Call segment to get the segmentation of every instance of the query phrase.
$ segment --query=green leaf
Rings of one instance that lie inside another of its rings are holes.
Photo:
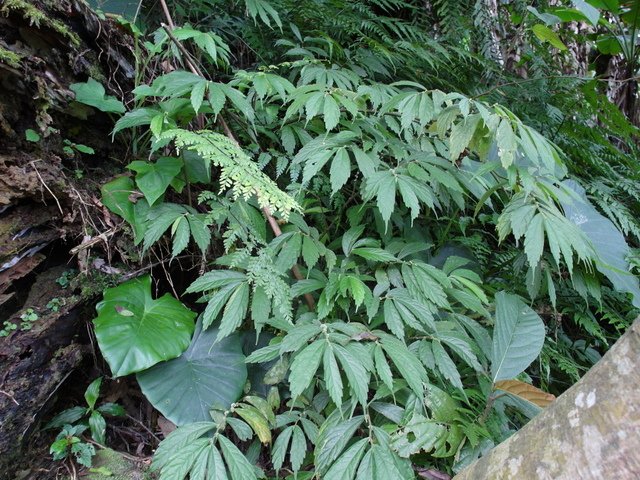
[[[340,109],[337,103],[334,98],[330,95],[324,95],[324,106],[323,111],[325,127],[328,132],[338,125],[340,118]]]
[[[73,84],[69,87],[75,94],[75,99],[76,101],[96,108],[104,112],[125,113],[125,108],[123,103],[114,97],[105,95],[105,89],[101,84],[92,78],[91,78],[85,83],[77,83]]]
[[[32,129],[27,129],[25,132],[25,139],[30,142],[36,143],[40,141],[40,136],[37,132]]]
[[[240,450],[230,441],[224,436],[221,435],[217,437],[232,480],[257,480],[254,469]]]
[[[367,403],[368,386],[369,376],[362,362],[364,359],[359,358],[354,355],[346,348],[340,345],[334,345],[334,349],[341,366],[347,377],[349,386],[355,397],[363,406]]]
[[[325,386],[330,397],[339,409],[342,405],[343,385],[341,376],[334,352],[331,346],[325,349],[323,363]]]
[[[112,212],[126,220],[132,226],[136,224],[136,220],[134,212],[134,205],[128,198],[135,189],[134,184],[131,178],[125,176],[121,176],[105,184],[101,187],[102,203]]]
[[[330,178],[332,191],[332,195],[334,194],[344,186],[348,180],[351,174],[351,164],[349,156],[345,147],[342,147],[337,150],[331,165],[330,172]]]
[[[220,325],[220,331],[219,335],[220,339],[224,338],[234,332],[242,323],[246,316],[248,308],[250,288],[248,283],[242,283],[237,286],[229,298],[224,310]]]
[[[91,415],[88,420],[91,433],[93,440],[102,445],[106,444],[105,434],[106,432],[106,422],[102,415],[97,411],[93,411]]]
[[[100,388],[102,380],[102,377],[99,377],[93,381],[87,388],[85,392],[84,397],[89,407],[89,409],[93,409],[97,400],[99,396]]]
[[[353,480],[360,462],[367,448],[369,442],[367,437],[356,442],[345,451],[333,464],[323,477],[324,480]]]
[[[151,296],[151,279],[149,275],[123,283],[117,287],[106,290],[102,301],[97,304],[96,308],[98,316],[93,320],[95,328],[96,337],[102,353],[110,367],[114,376],[118,377],[146,369],[162,361],[177,357],[188,347],[194,327],[195,314],[168,293],[154,301]],[[133,316],[121,315],[124,311],[132,312]]]
[[[173,179],[180,173],[183,163],[181,159],[172,157],[162,157],[155,163],[149,163],[141,161],[133,161],[126,167],[136,172],[136,183],[151,206],[163,195]]]
[[[581,12],[588,20],[593,26],[597,26],[600,18],[600,13],[598,9],[588,3],[584,0],[571,0],[577,10]]]
[[[291,443],[290,456],[291,465],[294,472],[298,472],[302,465],[307,452],[307,445],[306,438],[300,426],[296,425],[293,430],[293,435]]]
[[[271,432],[266,417],[256,408],[252,406],[242,404],[234,410],[243,420],[249,424],[258,437],[261,443],[266,444],[271,444]]]
[[[630,272],[630,267],[627,257],[632,253],[624,237],[610,220],[600,214],[587,199],[584,188],[573,181],[563,181],[563,185],[575,192],[581,201],[575,199],[573,203],[563,202],[563,208],[567,218],[586,234],[596,252],[595,264],[597,269],[609,279],[616,290],[632,294],[634,307],[640,308],[640,286],[638,278]]]
[[[275,441],[271,451],[271,460],[274,468],[277,472],[281,469],[285,459],[286,454],[293,431],[294,426],[287,426],[280,434]]]
[[[108,402],[99,406],[97,409],[100,413],[113,416],[125,416],[126,412],[124,408],[117,404]]]
[[[427,373],[419,360],[407,347],[403,342],[390,335],[381,333],[382,338],[381,345],[398,370],[414,392],[421,398],[424,390],[423,383],[427,378]]]
[[[436,366],[445,379],[451,382],[452,385],[462,391],[463,390],[463,386],[459,372],[455,364],[447,352],[443,347],[440,342],[436,341],[431,344]]]
[[[353,249],[351,253],[352,253],[368,260],[379,262],[395,262],[399,260],[392,254],[385,250],[379,248],[371,247],[359,247]]]
[[[247,377],[247,371],[239,335],[233,335],[223,339],[218,339],[218,330],[214,328],[203,331],[200,319],[190,346],[180,357],[157,365],[137,375],[137,379],[143,392],[149,401],[167,418],[178,426],[210,419],[209,411],[213,408],[227,408],[241,396]]]
[[[518,297],[500,291],[495,297],[496,305],[496,311],[495,326],[493,336],[493,349],[491,363],[491,369],[493,382],[512,379],[524,371],[539,354],[542,348],[545,337],[545,327],[540,317]]]
[[[364,416],[360,415],[341,422],[336,425],[328,427],[325,431],[322,430],[315,450],[315,465],[317,470],[321,473],[327,470],[343,451],[353,436],[364,420]]]
[[[82,418],[87,414],[87,409],[83,407],[77,406],[65,410],[58,414],[53,418],[46,424],[45,429],[50,429],[63,427],[66,424],[73,424]]]
[[[537,24],[532,27],[532,30],[536,36],[540,41],[549,43],[554,47],[560,50],[567,50],[567,48],[558,35],[558,34],[545,25],[541,24]]]
[[[303,393],[303,392],[309,385],[318,368],[323,357],[324,350],[326,347],[326,340],[317,340],[296,355],[291,367],[289,381],[291,394],[294,399]]]

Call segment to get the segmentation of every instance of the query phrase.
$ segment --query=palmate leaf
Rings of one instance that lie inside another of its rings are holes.
[[[151,296],[151,279],[148,275],[124,283],[114,288],[107,289],[104,294],[104,299],[96,305],[97,317],[93,320],[97,340],[101,351],[112,371],[113,375],[117,377],[144,370],[162,361],[177,357],[188,347],[194,327],[195,314],[168,293],[154,301]]]
[[[151,467],[152,471],[160,471],[159,480],[182,480],[188,478],[195,480],[257,480],[255,469],[241,451],[229,440],[221,434],[217,434],[212,438],[207,437],[208,432],[216,429],[217,425],[212,422],[199,422],[180,427],[170,434],[160,445],[155,454]]]
[[[508,294],[500,291],[495,297],[496,305],[496,311],[495,326],[493,336],[493,349],[491,363],[491,371],[493,381],[513,379],[530,365],[540,353],[545,339],[545,329],[541,318],[517,296]]]
[[[233,335],[220,340],[218,329],[213,328],[203,331],[200,318],[190,347],[179,357],[159,364],[137,375],[138,382],[147,399],[167,418],[178,426],[210,419],[210,409],[215,408],[226,409],[239,398],[243,391],[247,377],[247,370],[239,335]]]

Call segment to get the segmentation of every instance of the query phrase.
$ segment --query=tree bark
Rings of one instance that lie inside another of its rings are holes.
[[[456,476],[455,480],[509,479],[568,480],[633,479],[640,478],[640,349],[640,318],[631,327],[587,374],[521,430]]]
[[[17,328],[8,336],[0,338],[0,478],[13,478],[10,474],[30,461],[18,461],[21,450],[46,416],[60,386],[90,350],[78,334],[82,332],[83,323],[91,318],[92,306],[84,307],[88,299],[58,285],[57,280],[64,271],[78,265],[69,250],[90,235],[96,236],[114,226],[99,201],[99,183],[112,170],[122,170],[113,159],[124,158],[121,146],[111,144],[110,133],[113,122],[108,116],[76,103],[69,85],[93,77],[105,86],[108,94],[122,97],[131,90],[134,74],[131,37],[113,20],[99,18],[83,0],[0,0],[0,329],[5,321]],[[64,152],[65,141],[91,146],[96,155]],[[21,327],[20,313],[31,307],[38,316],[29,329]],[[27,142],[25,136],[27,129],[33,129],[41,138],[36,142]],[[90,250],[81,249],[86,267]],[[53,308],[47,304],[55,297],[60,306]],[[74,178],[74,170],[85,175],[81,180]]]

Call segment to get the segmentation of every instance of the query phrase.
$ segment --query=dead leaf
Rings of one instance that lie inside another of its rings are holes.
[[[555,400],[555,396],[539,389],[529,384],[516,380],[503,380],[495,383],[493,388],[498,389],[519,397],[542,408],[546,407]]]

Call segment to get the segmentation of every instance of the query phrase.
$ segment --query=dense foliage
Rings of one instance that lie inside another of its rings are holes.
[[[189,252],[199,256],[200,274],[182,294],[198,294],[203,306],[199,317],[170,294],[153,300],[149,276],[107,290],[94,323],[99,346],[115,377],[136,373],[143,392],[160,412],[179,426],[159,447],[154,463],[162,479],[243,479],[293,475],[298,478],[361,479],[412,478],[431,469],[455,473],[515,431],[553,399],[587,369],[631,321],[640,302],[632,245],[639,241],[636,128],[626,106],[612,104],[596,62],[579,64],[582,49],[622,59],[635,75],[636,17],[628,2],[574,1],[571,5],[527,7],[525,2],[448,1],[414,2],[407,0],[247,0],[243,2],[202,0],[168,2],[167,8],[144,12],[134,31],[138,57],[137,85],[126,106],[92,80],[74,87],[78,101],[120,116],[114,126],[115,139],[130,142],[135,159],[126,167],[132,172],[103,185],[103,204],[124,220],[140,253],[175,258]]]

